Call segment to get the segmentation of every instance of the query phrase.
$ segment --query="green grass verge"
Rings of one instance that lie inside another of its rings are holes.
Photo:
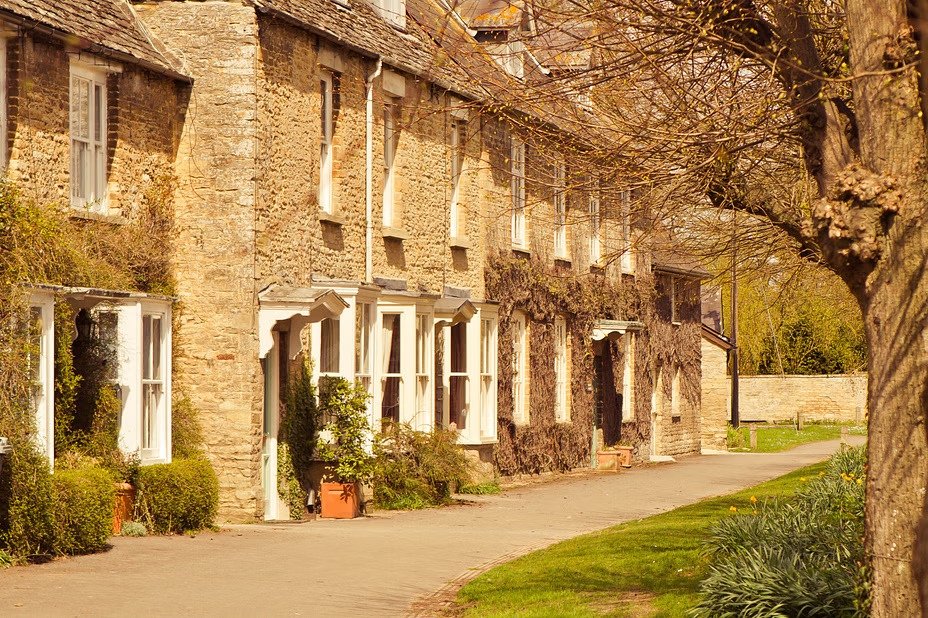
[[[466,585],[458,594],[454,615],[473,617],[495,616],[544,617],[681,617],[696,603],[698,583],[704,575],[707,564],[700,551],[711,522],[730,514],[732,506],[742,512],[750,512],[752,495],[759,500],[793,496],[794,488],[826,468],[826,463],[811,466],[731,495],[710,499],[665,513],[566,541],[492,569]]]
[[[743,424],[739,431],[743,437],[742,446],[734,446],[729,439],[729,450],[739,452],[776,452],[786,450],[802,444],[841,438],[841,426],[833,425],[805,425],[801,432],[797,432],[794,426],[757,426],[757,449],[750,449],[749,427]],[[865,435],[866,427],[849,427],[849,433],[853,435]]]

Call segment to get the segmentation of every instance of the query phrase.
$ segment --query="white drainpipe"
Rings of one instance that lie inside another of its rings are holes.
[[[365,255],[365,282],[370,283],[372,280],[373,208],[373,84],[374,80],[379,76],[382,70],[382,58],[378,57],[374,71],[366,80],[366,232]]]

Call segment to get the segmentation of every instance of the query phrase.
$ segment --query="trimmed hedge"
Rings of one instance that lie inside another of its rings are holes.
[[[0,476],[0,546],[4,546],[9,554],[22,558],[49,558],[55,553],[55,500],[53,491],[52,478],[46,458],[29,442],[15,444],[13,453],[6,458]]]
[[[52,476],[55,498],[55,517],[57,525],[55,548],[57,553],[71,555],[88,553],[103,550],[112,531],[115,495],[114,478],[110,471],[97,467],[79,469],[58,471]]]
[[[153,533],[164,534],[200,530],[212,526],[218,509],[218,479],[207,459],[178,459],[169,464],[159,464],[140,467],[138,475],[137,513]]]

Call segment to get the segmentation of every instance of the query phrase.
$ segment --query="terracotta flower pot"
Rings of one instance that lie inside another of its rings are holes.
[[[322,482],[321,487],[321,518],[354,518],[360,515],[360,489],[358,483],[332,483]]]
[[[114,483],[116,490],[112,531],[114,535],[120,534],[123,522],[132,521],[132,516],[136,492],[136,488],[127,483]]]
[[[601,470],[617,470],[621,467],[631,467],[632,463],[632,455],[633,447],[627,446],[618,446],[614,448],[602,450],[597,452],[597,467]]]

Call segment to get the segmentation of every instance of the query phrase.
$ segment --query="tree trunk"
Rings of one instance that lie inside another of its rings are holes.
[[[928,188],[926,184],[926,135],[918,114],[920,107],[919,82],[915,67],[917,44],[908,23],[906,0],[849,0],[847,9],[851,67],[856,77],[852,84],[858,124],[861,164],[873,177],[856,176],[854,185],[840,197],[873,222],[879,259],[863,286],[856,289],[863,308],[869,355],[869,423],[866,519],[866,546],[872,562],[872,617],[895,618],[922,615],[913,568],[915,533],[923,507],[928,476],[928,436],[925,426],[928,397],[928,229]],[[853,273],[841,273],[850,282]],[[865,232],[859,238],[875,238]]]

